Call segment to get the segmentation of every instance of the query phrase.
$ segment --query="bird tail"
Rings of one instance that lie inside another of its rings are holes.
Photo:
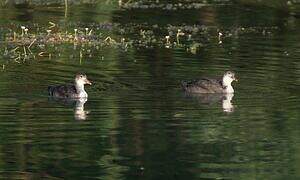
[[[181,81],[181,88],[184,90],[186,90],[187,86],[187,82],[185,81]]]
[[[53,96],[53,94],[54,86],[48,86],[48,94],[49,96]]]

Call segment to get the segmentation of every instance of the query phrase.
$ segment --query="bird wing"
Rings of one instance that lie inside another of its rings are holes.
[[[49,86],[48,89],[49,95],[52,96],[56,97],[69,98],[73,96],[71,95],[77,94],[76,89],[74,85],[60,85],[56,86]]]
[[[182,87],[187,91],[199,92],[214,93],[222,92],[222,81],[218,79],[202,78],[201,79],[189,81],[182,82]]]

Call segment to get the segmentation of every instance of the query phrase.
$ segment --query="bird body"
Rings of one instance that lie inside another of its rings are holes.
[[[188,81],[182,81],[181,84],[182,87],[185,92],[192,93],[234,93],[234,90],[231,84],[233,80],[234,81],[238,81],[237,80],[234,73],[230,71],[227,71],[223,76],[222,78],[201,78],[196,80]]]
[[[82,74],[77,74],[74,81],[74,84],[66,85],[49,86],[48,88],[48,92],[50,96],[58,98],[87,98],[88,96],[88,95],[84,88],[84,85],[87,84],[91,85],[91,82],[87,79],[86,75]]]
[[[182,85],[183,89],[187,92],[204,93],[223,93],[224,90],[222,86],[222,82],[221,81],[216,79],[215,79],[204,78],[195,80],[187,81],[182,81]]]

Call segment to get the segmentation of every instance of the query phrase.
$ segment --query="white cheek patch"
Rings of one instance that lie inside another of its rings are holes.
[[[81,84],[84,84],[84,80],[82,79],[81,78],[78,82]]]

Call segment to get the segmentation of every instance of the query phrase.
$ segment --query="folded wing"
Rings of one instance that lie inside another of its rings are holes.
[[[49,86],[48,88],[48,92],[50,96],[62,98],[74,98],[76,97],[72,97],[76,94],[77,94],[76,89],[74,85],[60,85],[58,86]]]
[[[189,81],[182,81],[181,85],[183,89],[187,92],[194,93],[222,93],[223,91],[222,81],[218,79],[203,78],[201,79]]]

